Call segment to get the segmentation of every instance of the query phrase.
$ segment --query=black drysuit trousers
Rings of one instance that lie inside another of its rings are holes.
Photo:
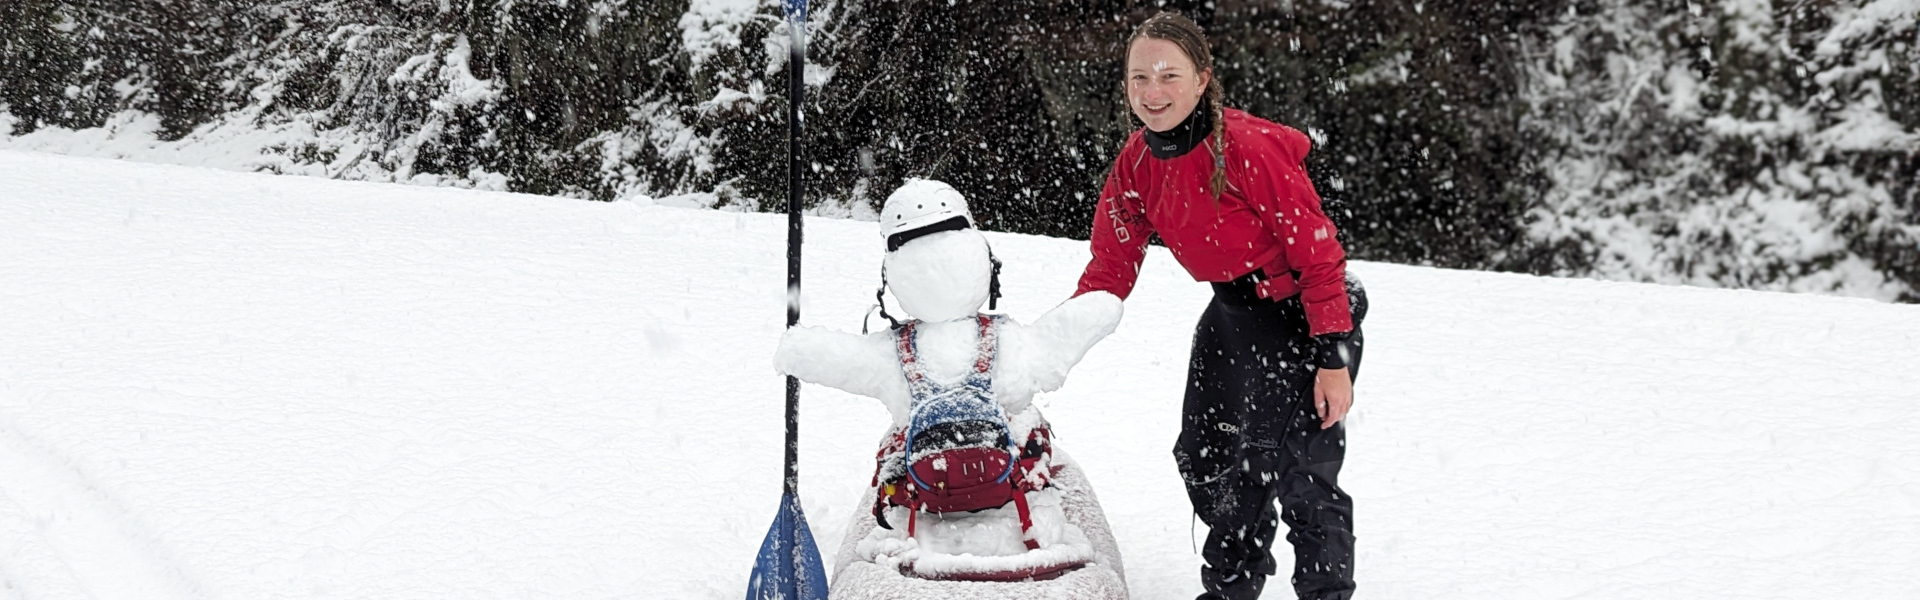
[[[1343,424],[1323,429],[1313,401],[1317,351],[1298,295],[1278,302],[1257,297],[1251,280],[1214,285],[1216,294],[1199,321],[1194,339],[1180,435],[1174,453],[1197,517],[1208,526],[1202,575],[1206,599],[1250,600],[1259,597],[1266,578],[1277,571],[1271,548],[1280,522],[1286,523],[1295,553],[1293,584],[1300,599],[1348,599],[1353,593],[1354,542],[1351,498],[1336,485],[1345,450]],[[1355,326],[1345,343],[1350,376],[1357,378],[1363,341],[1360,325],[1367,308],[1364,289],[1349,275],[1347,289]]]

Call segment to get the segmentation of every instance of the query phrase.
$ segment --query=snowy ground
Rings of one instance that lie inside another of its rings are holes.
[[[709,598],[738,599],[779,495],[782,385],[769,363],[783,321],[784,217],[288,177],[0,151],[0,598]],[[1566,280],[1357,263],[1373,304],[1344,481],[1357,499],[1360,593],[1367,598],[1912,598],[1920,546],[1920,308],[1838,298]],[[1113,522],[1136,599],[1187,598],[1198,592],[1188,512],[1170,457],[1190,327],[1208,293],[1157,251],[1117,333],[1094,349],[1063,390],[1040,398],[1064,447],[1083,463]],[[802,497],[819,540],[837,541],[863,490],[886,414],[876,401],[809,387],[803,403]],[[881,245],[872,223],[809,220],[805,321],[856,330],[877,279]],[[1008,262],[1006,312],[1029,320],[1067,296],[1086,255],[1083,242],[993,234],[996,253]]]

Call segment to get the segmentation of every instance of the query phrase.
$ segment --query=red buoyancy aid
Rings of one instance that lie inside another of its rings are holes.
[[[918,361],[914,321],[896,331],[896,347],[913,401],[908,427],[897,429],[876,456],[874,516],[880,526],[890,528],[883,514],[887,505],[909,507],[908,536],[914,536],[918,512],[950,513],[998,508],[1014,502],[1021,522],[1024,542],[1029,549],[1037,549],[1026,493],[1047,487],[1051,476],[1051,434],[1044,421],[1029,431],[1020,444],[1013,443],[1005,415],[991,395],[991,375],[997,344],[998,317],[980,314],[978,352],[974,367],[960,383],[949,385],[931,381]]]

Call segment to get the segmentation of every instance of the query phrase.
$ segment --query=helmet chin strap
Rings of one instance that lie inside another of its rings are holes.
[[[886,269],[883,262],[881,277],[881,284],[876,293],[876,306],[881,316],[889,321],[891,330],[897,330],[901,328],[902,324],[886,312],[884,301],[884,293],[887,286],[886,273]],[[867,317],[863,315],[862,328],[862,336],[868,333]],[[871,311],[867,314],[870,315]]]
[[[1000,274],[1003,264],[993,253],[989,244],[988,249],[989,260],[992,266],[989,287],[988,310],[997,310],[997,300],[1002,296],[1000,280]],[[903,324],[890,315],[885,309],[884,294],[887,287],[886,269],[883,262],[881,277],[881,283],[876,292],[876,307],[882,317],[889,321],[891,330],[899,330]],[[862,336],[869,333],[867,316],[863,316],[862,325]],[[870,309],[868,316],[872,313]]]
[[[991,310],[997,310],[997,300],[1002,296],[999,276],[1002,268],[1002,263],[992,252],[990,245],[988,245],[988,253],[992,268],[990,279],[988,308]]]

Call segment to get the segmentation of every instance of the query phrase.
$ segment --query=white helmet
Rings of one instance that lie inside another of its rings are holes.
[[[919,317],[942,320],[974,314],[983,299],[994,310],[1000,295],[999,275],[1001,264],[975,228],[965,197],[950,185],[936,180],[909,178],[887,198],[880,215],[880,233],[886,241],[888,256],[883,265],[880,288],[876,293],[876,303],[881,315],[898,328],[899,322],[886,312],[884,294],[888,286],[885,264],[901,260],[921,265],[906,283],[910,291],[905,297],[896,292],[904,304],[918,302]],[[924,266],[929,261],[940,262],[971,254],[972,243],[985,250],[987,289],[974,297],[978,280],[960,270],[941,269],[937,272]],[[970,237],[929,237],[929,243],[936,243],[924,249],[929,255],[916,251],[895,254],[902,246],[915,239],[964,229]],[[914,254],[911,258],[899,255]]]
[[[888,197],[880,214],[880,234],[889,241],[889,252],[912,237],[898,234],[910,233],[936,225],[943,225],[956,218],[963,219],[963,225],[942,227],[942,230],[972,227],[973,222],[965,197],[947,183],[926,179],[909,179]]]

